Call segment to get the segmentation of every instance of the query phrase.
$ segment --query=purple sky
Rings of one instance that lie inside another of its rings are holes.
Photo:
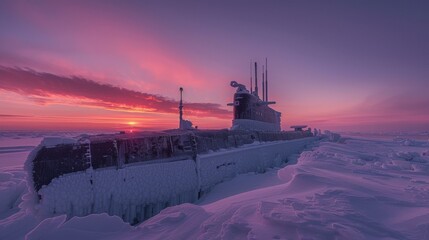
[[[420,131],[429,129],[429,2],[423,1],[184,1],[0,1],[0,8],[0,105],[0,130],[29,129],[28,124],[33,123],[34,128],[78,128],[84,125],[94,128],[120,127],[130,121],[138,122],[141,128],[169,128],[177,126],[177,115],[174,111],[180,86],[184,86],[187,105],[187,117],[202,128],[230,127],[230,117],[226,103],[231,101],[233,90],[228,84],[232,79],[248,85],[250,59],[262,62],[267,57],[269,61],[270,98],[278,103],[273,107],[283,113],[283,129],[296,123],[324,129],[363,131]],[[91,84],[90,88],[83,87],[74,75]],[[140,103],[137,96],[157,96]],[[106,85],[111,89],[119,89],[116,95],[106,90]],[[120,94],[140,91],[135,95]],[[55,119],[62,119],[60,123],[53,123]],[[157,108],[146,109],[149,105]]]

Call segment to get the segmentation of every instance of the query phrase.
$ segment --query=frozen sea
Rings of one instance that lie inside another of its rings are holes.
[[[218,239],[429,239],[429,133],[380,133],[374,134],[344,133],[338,142],[320,141],[299,155],[291,156],[287,165],[267,171],[263,174],[249,173],[241,175],[219,184],[195,204],[183,204],[167,208],[157,215],[136,226],[131,226],[118,217],[105,214],[95,214],[84,217],[74,217],[70,219],[63,215],[57,216],[40,216],[31,211],[25,196],[27,189],[23,164],[28,153],[47,135],[52,136],[52,133],[1,133],[0,138],[0,239]],[[60,136],[71,137],[78,133],[59,133]]]

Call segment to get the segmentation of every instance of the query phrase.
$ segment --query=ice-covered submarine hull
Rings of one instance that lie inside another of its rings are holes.
[[[48,185],[52,180],[65,174],[84,171],[88,169],[111,168],[120,168],[134,164],[145,164],[169,161],[176,161],[188,159],[195,159],[199,155],[222,149],[236,148],[243,145],[257,142],[263,142],[298,139],[312,136],[311,131],[299,131],[269,132],[228,130],[175,130],[160,132],[149,132],[118,134],[107,134],[81,137],[70,143],[40,144],[31,157],[30,170],[34,189],[37,193],[44,185]]]

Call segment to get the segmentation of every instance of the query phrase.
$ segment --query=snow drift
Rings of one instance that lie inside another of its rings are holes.
[[[64,215],[44,219],[32,214],[19,198],[10,211],[0,217],[0,239],[157,239],[427,239],[429,231],[429,182],[427,178],[429,174],[429,146],[427,142],[415,141],[410,146],[397,141],[363,138],[361,135],[359,139],[347,137],[338,142],[323,142],[310,151],[302,152],[295,164],[279,169],[272,169],[262,174],[249,173],[238,175],[231,179],[226,178],[211,189],[196,205],[187,203],[166,208],[155,216],[136,226],[131,226],[116,216],[109,216],[103,213],[69,219]],[[4,177],[4,182],[20,178],[19,173],[13,177]],[[292,164],[294,157],[289,157]]]

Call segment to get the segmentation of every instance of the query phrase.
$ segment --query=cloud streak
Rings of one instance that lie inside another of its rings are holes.
[[[32,116],[22,115],[6,114],[0,114],[0,118],[27,118]]]
[[[178,112],[178,101],[154,94],[139,92],[107,84],[100,83],[89,79],[73,76],[61,76],[43,72],[39,72],[29,69],[13,68],[0,66],[0,89],[17,93],[28,97],[40,104],[59,103],[75,103],[86,106],[100,107],[112,110],[123,111],[174,113]],[[230,118],[231,112],[221,108],[221,104],[209,103],[186,103],[186,110],[188,115],[197,116],[205,116],[221,118]]]

